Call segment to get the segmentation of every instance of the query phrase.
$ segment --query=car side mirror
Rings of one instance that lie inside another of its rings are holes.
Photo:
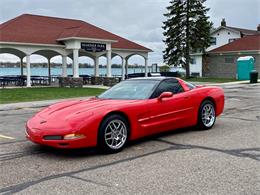
[[[161,94],[158,98],[159,101],[162,101],[162,99],[167,98],[169,98],[173,96],[173,93],[171,92],[165,92],[161,93]]]

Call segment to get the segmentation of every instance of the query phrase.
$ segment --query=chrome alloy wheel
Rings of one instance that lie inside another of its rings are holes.
[[[111,149],[116,150],[121,148],[125,143],[127,139],[127,130],[126,126],[123,121],[116,119],[117,120],[112,120],[107,126],[105,130],[105,135],[104,133],[105,138],[105,142]]]
[[[206,127],[210,127],[214,124],[215,120],[215,110],[213,105],[211,104],[205,104],[202,109],[202,121],[203,123]]]

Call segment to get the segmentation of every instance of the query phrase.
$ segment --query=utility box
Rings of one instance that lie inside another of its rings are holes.
[[[250,73],[253,69],[254,71],[254,65],[255,61],[253,57],[251,56],[247,56],[243,57],[239,57],[237,60],[237,79],[240,80],[249,80],[250,78]]]

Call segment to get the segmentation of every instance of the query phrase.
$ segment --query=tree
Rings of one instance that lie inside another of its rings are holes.
[[[164,65],[160,67],[160,72],[169,72],[170,68],[168,65]]]
[[[167,13],[163,15],[168,19],[163,23],[164,34],[165,38],[164,42],[166,47],[163,53],[164,60],[167,64],[175,66],[179,65],[183,66],[186,70],[186,77],[189,78],[190,76],[190,70],[189,66],[190,62],[190,52],[196,50],[200,50],[204,52],[206,48],[210,46],[210,31],[212,27],[212,23],[209,21],[209,17],[206,15],[210,8],[207,8],[203,5],[206,0],[170,0],[170,6],[167,7]]]

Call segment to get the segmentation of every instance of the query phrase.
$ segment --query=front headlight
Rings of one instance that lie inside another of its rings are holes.
[[[68,140],[79,139],[87,137],[86,136],[82,134],[78,134],[72,133],[73,134],[68,134],[63,137],[64,140]]]

